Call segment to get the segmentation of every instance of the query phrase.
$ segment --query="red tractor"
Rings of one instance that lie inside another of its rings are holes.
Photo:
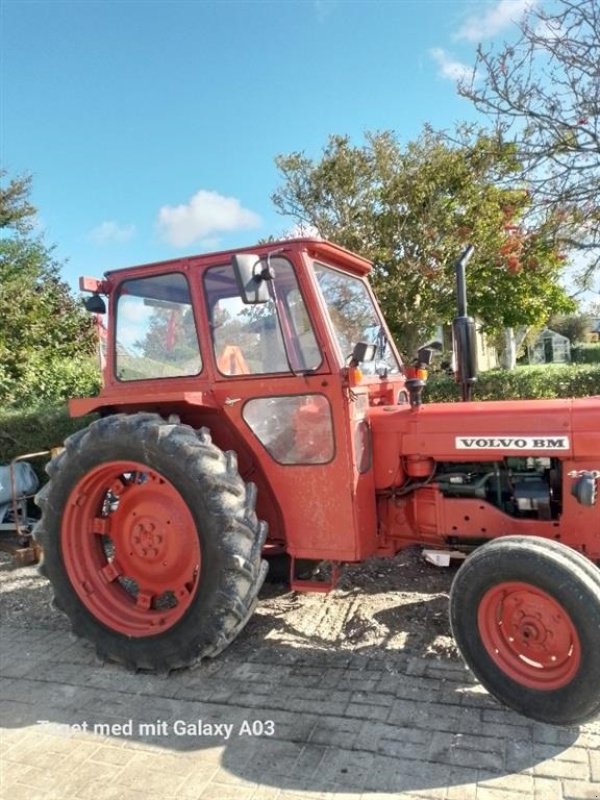
[[[98,419],[66,441],[64,451],[48,465],[50,480],[36,498],[43,512],[35,532],[44,554],[41,570],[52,582],[56,604],[70,619],[75,633],[94,642],[100,655],[134,668],[168,671],[217,655],[235,638],[251,616],[271,558],[288,555],[293,590],[331,589],[341,564],[392,555],[412,544],[469,554],[453,581],[450,600],[452,630],[465,660],[482,684],[503,703],[535,719],[558,724],[577,724],[600,713],[600,562],[600,397],[574,400],[420,404],[430,353],[421,350],[415,366],[404,368],[367,280],[369,262],[329,242],[299,239],[111,271],[102,280],[81,279],[89,310],[102,315],[108,298],[108,322],[103,325],[103,388],[98,397],[71,400],[71,415],[100,414]],[[466,315],[464,268],[470,249],[457,264],[459,311],[454,327],[458,376],[465,400],[475,379],[474,324]],[[331,581],[325,585],[306,577],[306,565],[331,562]]]

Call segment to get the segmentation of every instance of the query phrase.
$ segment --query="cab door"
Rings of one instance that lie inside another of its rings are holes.
[[[270,484],[283,518],[288,552],[296,557],[338,560],[358,560],[375,548],[375,527],[374,494],[366,532],[364,521],[359,525],[356,507],[357,461],[351,434],[357,412],[356,399],[345,387],[339,369],[332,370],[328,343],[321,329],[313,324],[308,308],[315,308],[309,283],[302,285],[291,261],[280,255],[269,260],[273,275],[268,301],[257,304],[245,304],[240,295],[233,268],[230,264],[208,268],[202,275],[215,380],[213,386],[214,396],[223,413],[249,446]]]

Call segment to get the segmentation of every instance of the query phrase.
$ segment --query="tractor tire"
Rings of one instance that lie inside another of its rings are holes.
[[[65,440],[65,450],[46,467],[51,479],[35,498],[43,514],[33,533],[44,551],[40,571],[53,585],[55,606],[69,618],[74,633],[93,642],[100,658],[119,662],[130,668],[165,672],[199,662],[203,657],[214,657],[232,642],[251,616],[268,567],[261,555],[267,532],[266,524],[258,521],[254,510],[256,491],[254,484],[244,484],[238,472],[235,453],[222,451],[212,443],[208,430],[168,421],[153,413],[120,414],[100,419]]]
[[[600,714],[600,569],[581,554],[555,541],[532,537],[512,536],[495,540],[477,549],[460,568],[453,582],[450,594],[450,619],[453,635],[466,663],[485,688],[502,703],[530,718],[555,725],[578,725]]]

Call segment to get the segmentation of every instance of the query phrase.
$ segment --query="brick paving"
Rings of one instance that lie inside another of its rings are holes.
[[[558,729],[529,721],[493,702],[457,660],[395,651],[365,655],[261,640],[253,651],[233,645],[222,658],[169,676],[134,675],[117,666],[99,664],[87,643],[75,642],[65,630],[24,629],[12,624],[0,627],[1,797],[12,800],[291,800],[334,797],[338,800],[393,800],[416,798],[447,800],[598,800],[600,796],[600,720],[577,729]]]

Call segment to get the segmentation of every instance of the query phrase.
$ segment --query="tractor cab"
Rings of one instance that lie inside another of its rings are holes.
[[[317,240],[301,239],[256,246],[250,251],[231,251],[108,272],[104,280],[81,278],[81,289],[93,293],[85,305],[99,316],[107,309],[100,295],[109,295],[110,319],[114,322],[108,335],[106,321],[102,320],[103,337],[109,356],[104,365],[104,392],[112,389],[120,382],[204,377],[204,362],[217,379],[236,375],[261,376],[309,375],[321,372],[342,374],[351,364],[361,372],[349,378],[368,387],[370,403],[376,405],[391,402],[404,383],[399,356],[365,276],[370,270],[369,262],[333,244]],[[360,342],[373,345],[366,360],[352,363],[354,348]]]
[[[370,263],[331,243],[309,238],[258,245],[243,251],[229,251],[109,272],[101,282],[82,278],[81,288],[92,292],[91,305],[97,311],[99,295],[108,295],[108,323],[103,319],[106,341],[102,391],[98,397],[70,401],[72,413],[151,410],[167,417],[174,413],[194,428],[208,426],[217,445],[237,452],[241,474],[258,485],[258,513],[269,522],[269,546],[306,559],[359,560],[377,551],[377,531],[371,443],[367,414],[370,406],[390,406],[406,401],[402,363],[366,278]]]

